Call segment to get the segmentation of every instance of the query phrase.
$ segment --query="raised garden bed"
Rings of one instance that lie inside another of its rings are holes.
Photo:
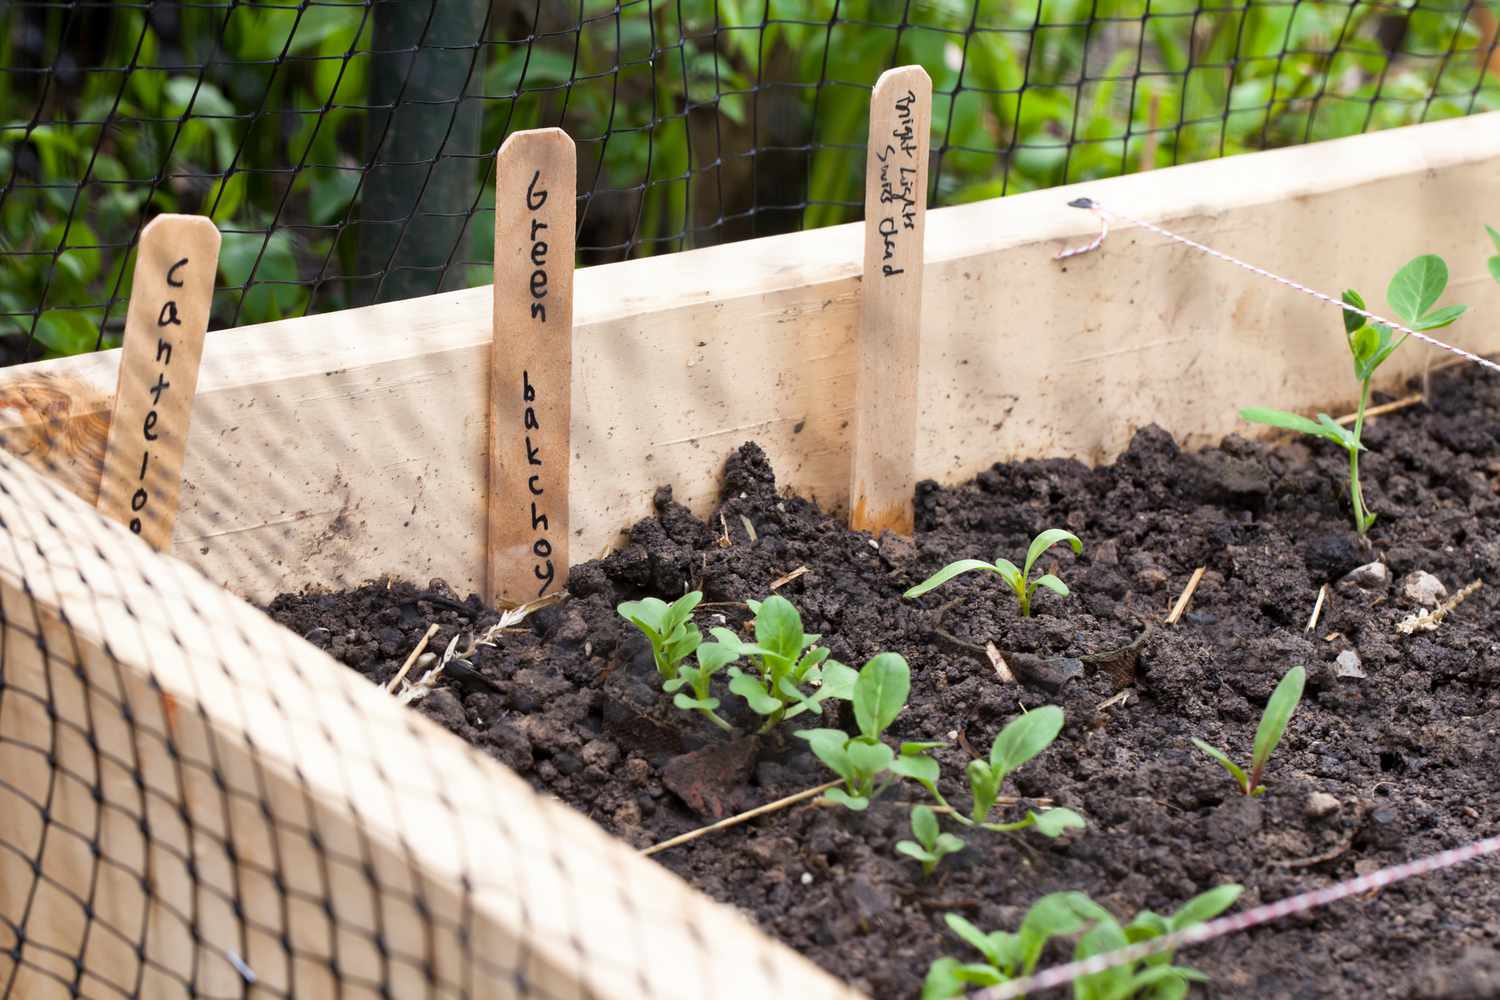
[[[95,486],[119,352],[7,370],[0,378],[0,444],[55,480],[0,455],[0,643],[0,975],[30,998],[78,994],[241,996],[250,979],[267,995],[714,997],[912,995],[934,955],[965,953],[941,921],[950,908],[988,929],[1008,928],[1045,891],[1080,887],[1124,917],[1142,905],[1165,909],[1224,879],[1246,885],[1242,907],[1494,833],[1494,592],[1480,588],[1434,632],[1399,638],[1407,574],[1425,570],[1453,591],[1494,571],[1495,385],[1472,371],[1440,377],[1430,405],[1379,418],[1367,428],[1366,489],[1381,516],[1365,549],[1346,525],[1339,452],[1323,442],[1195,449],[1248,430],[1239,406],[1350,410],[1349,356],[1330,307],[1141,231],[1118,227],[1102,252],[1055,264],[1053,254],[1098,232],[1067,200],[1082,194],[1324,289],[1378,289],[1413,252],[1440,253],[1455,266],[1454,299],[1489,317],[1500,302],[1473,207],[1492,201],[1500,134],[1483,115],[929,213],[915,452],[915,475],[956,486],[920,488],[916,539],[866,538],[845,530],[863,232],[851,226],[579,271],[575,286],[571,552],[609,556],[573,567],[570,599],[474,654],[480,680],[429,695],[422,708],[485,752],[463,745],[321,651],[384,680],[434,621],[433,650],[495,617],[464,597],[484,579],[491,292],[483,288],[207,337],[171,558],[152,552],[77,501]],[[668,706],[642,643],[613,610],[618,600],[703,587],[702,624],[743,625],[743,605],[803,565],[780,589],[846,663],[891,649],[912,662],[915,694],[891,735],[938,739],[949,796],[962,763],[1022,709],[1055,702],[1069,720],[1059,742],[1013,776],[1006,790],[1078,809],[1089,826],[1058,841],[977,833],[926,882],[892,844],[908,834],[898,789],[860,816],[806,803],[642,860],[636,849],[821,780],[826,776],[784,725],[760,742],[740,742]],[[1486,996],[1495,975],[1494,862],[1479,862],[1185,953],[1224,990],[1264,996]],[[1048,554],[1076,595],[1041,595],[1036,619],[1020,622],[997,580],[967,576],[916,602],[899,595],[950,558],[1018,556],[1035,530],[1056,525],[1083,536],[1083,555]],[[1253,803],[1186,740],[1198,735],[1245,758],[1261,704],[1282,672],[1303,662],[1309,691]],[[242,601],[395,578],[412,582],[276,602],[288,633]],[[1409,346],[1380,371],[1376,389],[1401,394],[1432,357]],[[1500,349],[1500,325],[1471,319],[1454,340],[1482,354]],[[1351,568],[1382,560],[1391,578],[1366,588],[1340,582]],[[1205,572],[1180,622],[1161,620],[1199,566]],[[724,456],[753,438],[770,460],[740,452],[725,480]],[[531,793],[526,782],[577,806],[599,825]],[[706,766],[678,781],[685,756],[707,749]],[[983,642],[993,641],[1015,679],[1000,678]],[[1330,586],[1316,630],[1305,630],[1322,584]],[[708,897],[739,905],[769,937]]]
[[[804,566],[807,571],[780,588],[839,659],[854,665],[888,649],[912,663],[912,702],[889,731],[896,740],[938,739],[947,797],[963,804],[962,769],[1021,708],[1057,703],[1069,721],[1055,746],[1016,774],[1011,791],[1078,809],[1089,826],[1057,843],[1032,835],[975,834],[928,879],[896,852],[917,788],[901,785],[863,815],[809,801],[666,851],[658,859],[698,888],[749,913],[762,928],[873,997],[915,997],[929,962],[967,949],[943,925],[942,914],[957,911],[985,929],[1014,928],[1032,901],[1049,892],[1079,888],[1123,917],[1147,907],[1163,912],[1226,880],[1247,886],[1241,906],[1268,901],[1496,833],[1499,802],[1490,777],[1500,765],[1500,637],[1494,626],[1496,591],[1480,588],[1435,631],[1402,637],[1395,625],[1419,605],[1406,591],[1428,572],[1450,591],[1500,570],[1500,540],[1491,529],[1500,506],[1500,380],[1463,370],[1436,379],[1433,403],[1375,419],[1367,426],[1366,495],[1382,517],[1364,543],[1350,529],[1335,449],[1231,439],[1199,453],[1184,452],[1158,427],[1141,429],[1117,461],[1096,469],[1062,458],[999,465],[960,487],[920,486],[914,540],[853,533],[814,503],[779,490],[762,451],[748,444],[728,460],[719,509],[703,521],[662,493],[619,552],[574,569],[566,603],[542,611],[471,658],[482,679],[444,685],[419,704],[423,712],[638,848],[820,783],[830,776],[785,725],[758,739],[747,711],[727,736],[663,697],[647,643],[614,610],[620,600],[704,591],[698,622],[739,627],[773,580]],[[1258,997],[1487,997],[1500,970],[1500,885],[1486,864],[1435,876],[1193,951],[1182,959],[1213,976],[1211,991]],[[387,682],[431,621],[441,623],[434,649],[499,617],[435,581],[276,598],[271,616],[375,681]],[[1019,552],[1040,528],[1063,524],[1085,538],[1083,555],[1049,554],[1075,596],[1039,598],[1036,617],[1023,621],[997,578],[972,575],[916,603],[900,594],[949,560]],[[1269,691],[1293,663],[1308,667],[1308,691],[1267,774],[1267,795],[1250,799],[1187,742],[1194,735],[1244,757]],[[1180,622],[1162,621],[1197,566],[1207,568]],[[982,649],[991,641],[1016,678],[1003,682]],[[1322,585],[1330,585],[1316,628],[1306,629]]]

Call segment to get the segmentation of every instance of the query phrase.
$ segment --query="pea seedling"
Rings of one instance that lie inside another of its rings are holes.
[[[620,604],[617,609],[618,613],[637,627],[650,642],[656,666],[663,680],[669,681],[677,678],[680,663],[698,648],[702,640],[699,630],[691,620],[691,613],[702,599],[702,592],[694,591],[686,594],[670,605],[654,597]]]
[[[1346,338],[1361,391],[1353,430],[1342,426],[1325,413],[1318,413],[1316,422],[1300,415],[1270,408],[1252,407],[1239,411],[1243,419],[1330,440],[1344,448],[1349,456],[1349,490],[1357,533],[1364,536],[1377,518],[1365,505],[1359,477],[1359,454],[1363,451],[1362,432],[1373,377],[1378,367],[1408,338],[1404,334],[1397,340],[1391,327],[1369,321],[1363,316],[1345,309],[1343,316]],[[1398,271],[1387,288],[1387,301],[1402,323],[1417,331],[1427,331],[1449,326],[1467,310],[1463,305],[1434,308],[1448,283],[1448,269],[1442,258],[1431,254],[1415,258]],[[1364,299],[1354,290],[1344,291],[1343,302],[1358,309],[1366,309]]]
[[[733,727],[715,712],[721,703],[719,699],[711,695],[709,687],[713,675],[736,658],[735,652],[720,642],[709,642],[700,644],[696,650],[698,666],[679,665],[677,677],[665,681],[662,688],[668,693],[675,693],[673,703],[679,709],[697,711],[720,728],[729,732]],[[679,690],[685,686],[689,687],[691,694]]]
[[[914,778],[925,784],[937,782],[938,764],[924,753],[942,743],[902,743],[899,755],[880,739],[884,731],[906,705],[910,688],[910,669],[904,658],[894,653],[879,653],[862,667],[852,689],[853,708],[860,735],[851,737],[839,729],[825,728],[795,731],[796,736],[807,741],[814,755],[844,780],[844,787],[829,790],[824,797],[857,812],[867,808],[870,800],[890,783],[891,777],[877,787],[876,783],[884,774]]]
[[[1042,897],[1030,908],[1016,934],[999,931],[986,934],[957,913],[944,915],[951,930],[982,954],[984,961],[965,963],[949,956],[932,963],[924,982],[922,1000],[950,1000],[974,989],[996,985],[1034,974],[1046,944],[1052,939],[1085,932],[1075,945],[1074,960],[1080,960],[1179,931],[1216,917],[1235,902],[1243,888],[1229,883],[1196,896],[1168,918],[1145,910],[1123,928],[1110,912],[1080,892],[1059,892]],[[1207,978],[1195,970],[1170,964],[1174,953],[1169,950],[1074,980],[1074,1000],[1125,1000],[1138,996],[1154,1000],[1180,1000],[1187,995],[1188,983]]]
[[[1197,738],[1192,738],[1193,744],[1225,768],[1247,796],[1259,796],[1266,790],[1260,783],[1266,764],[1283,735],[1290,718],[1299,704],[1305,684],[1305,668],[1296,665],[1279,682],[1265,708],[1255,736],[1251,768],[1248,775],[1221,750]]]
[[[986,570],[999,574],[1016,594],[1022,618],[1030,616],[1032,598],[1040,585],[1062,596],[1068,596],[1070,590],[1063,581],[1053,574],[1045,574],[1034,580],[1030,579],[1033,567],[1044,553],[1059,542],[1066,541],[1076,554],[1081,552],[1083,545],[1079,538],[1066,530],[1054,528],[1042,532],[1031,543],[1023,569],[1019,569],[1009,560],[999,558],[993,563],[975,559],[960,560],[949,564],[923,582],[906,591],[904,595],[907,599],[919,597],[963,573],[976,570]]]
[[[746,657],[755,668],[753,673],[730,667],[730,691],[745,700],[751,710],[767,719],[759,731],[765,733],[782,721],[809,711],[821,715],[821,703],[830,698],[850,699],[856,675],[853,669],[829,658],[828,649],[814,645],[821,636],[803,633],[800,615],[787,599],[774,595],[763,602],[746,602],[755,616],[755,643],[745,643],[728,628],[713,628],[712,635],[733,654],[731,660]]]

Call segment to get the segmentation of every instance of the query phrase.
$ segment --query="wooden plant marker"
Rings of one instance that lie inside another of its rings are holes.
[[[857,338],[850,503],[852,528],[877,534],[884,530],[910,536],[914,527],[912,499],[916,478],[914,470],[918,414],[918,373],[932,85],[928,74],[918,65],[887,70],[877,81],[871,99],[865,206],[865,244],[861,315]]]
[[[168,214],[153,219],[141,232],[128,307],[116,394],[107,437],[97,508],[103,515],[126,525],[158,551],[168,551],[179,506],[181,476],[206,329],[208,324],[221,239],[218,229],[208,217]]]
[[[572,301],[576,214],[576,150],[573,140],[559,128],[515,132],[502,143],[497,161],[493,320],[490,393],[488,518],[486,561],[488,599],[526,602],[559,590],[567,577],[570,532],[568,495],[570,458]]]

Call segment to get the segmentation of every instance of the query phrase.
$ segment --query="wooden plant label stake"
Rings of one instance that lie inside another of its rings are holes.
[[[492,600],[527,601],[561,590],[568,573],[572,306],[576,211],[576,150],[573,140],[559,128],[518,131],[506,139],[498,152],[489,442],[489,492],[487,550],[487,596]]]
[[[208,217],[167,214],[154,219],[141,231],[128,306],[116,394],[106,444],[97,508],[105,516],[126,525],[159,551],[168,550],[179,505],[181,476],[206,329],[209,319],[221,239],[218,229]]]
[[[928,74],[918,65],[887,70],[878,80],[872,93],[865,205],[865,246],[861,317],[857,337],[851,481],[851,527],[877,534],[885,529],[908,536],[915,526],[912,505],[918,411],[917,390],[932,84]]]

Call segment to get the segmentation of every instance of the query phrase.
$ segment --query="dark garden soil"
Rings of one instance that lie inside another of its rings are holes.
[[[661,696],[647,646],[613,610],[620,600],[704,590],[699,625],[745,623],[744,599],[766,597],[770,582],[805,565],[806,572],[780,588],[837,658],[855,667],[880,650],[901,652],[913,666],[912,702],[888,734],[898,739],[941,739],[945,794],[964,805],[963,768],[1024,705],[1060,704],[1068,723],[1055,745],[1014,775],[1005,791],[1073,807],[1089,826],[1062,839],[977,833],[928,880],[895,850],[917,789],[895,788],[863,815],[809,802],[660,854],[664,865],[873,997],[915,998],[928,964],[941,954],[972,957],[941,921],[958,911],[985,929],[1014,929],[1030,903],[1051,890],[1082,889],[1124,918],[1143,908],[1165,911],[1226,880],[1245,884],[1242,909],[1500,832],[1500,586],[1480,588],[1434,631],[1403,637],[1394,626],[1415,609],[1407,577],[1429,572],[1452,593],[1476,579],[1500,583],[1500,380],[1468,374],[1436,380],[1436,403],[1372,420],[1366,430],[1365,495],[1381,516],[1365,545],[1350,530],[1342,454],[1324,443],[1264,445],[1236,437],[1192,455],[1155,427],[1143,428],[1113,466],[1092,469],[1071,459],[1000,464],[961,487],[918,486],[915,540],[854,534],[812,502],[778,492],[772,470],[754,444],[741,448],[725,467],[722,508],[703,523],[660,491],[656,517],[638,523],[619,552],[573,569],[567,603],[537,613],[474,660],[487,683],[449,684],[419,704],[422,711],[638,847],[825,781],[828,775],[786,726],[766,739],[728,737]],[[1181,958],[1213,976],[1204,996],[1500,998],[1500,864],[1482,860],[1196,949]],[[497,616],[433,583],[278,597],[270,613],[372,680],[386,682],[432,620],[443,624],[431,647]],[[900,594],[953,558],[1022,557],[1031,536],[1048,526],[1067,526],[1085,539],[1082,556],[1054,548],[1047,560],[1075,591],[1068,600],[1042,593],[1034,619],[1022,620],[996,577],[970,573],[914,603]],[[1307,694],[1268,770],[1266,796],[1249,800],[1187,740],[1197,735],[1247,759],[1262,705],[1292,664],[1307,665]],[[1207,570],[1182,621],[1167,626],[1165,615],[1197,566]],[[999,648],[1017,679],[1003,683],[981,647]],[[1316,629],[1306,627],[1322,585],[1329,591]],[[1390,575],[1347,573],[1380,560]]]

